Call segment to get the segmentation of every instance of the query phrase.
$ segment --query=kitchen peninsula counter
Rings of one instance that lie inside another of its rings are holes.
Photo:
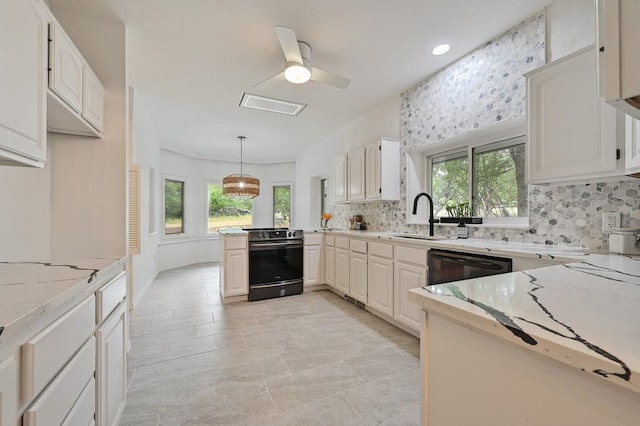
[[[124,269],[125,259],[111,258],[76,258],[74,259],[57,259],[44,261],[22,262],[0,262],[0,345],[5,342],[12,336],[27,328],[41,317],[62,305],[77,303],[95,291],[100,285]]]

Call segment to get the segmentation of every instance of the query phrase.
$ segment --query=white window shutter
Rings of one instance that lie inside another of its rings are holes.
[[[140,254],[140,234],[140,164],[131,164],[129,171],[128,200],[128,242],[129,254]]]

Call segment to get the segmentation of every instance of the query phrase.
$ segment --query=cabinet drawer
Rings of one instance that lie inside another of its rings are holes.
[[[305,234],[304,237],[304,244],[307,245],[319,245],[322,243],[323,235],[322,233],[312,233],[310,234]]]
[[[96,320],[98,324],[102,323],[108,316],[125,297],[126,295],[126,274],[124,271],[110,282],[96,291]]]
[[[369,254],[385,258],[392,259],[393,257],[393,246],[390,244],[385,244],[373,242],[370,242],[368,246],[368,252]]]
[[[325,244],[328,246],[334,246],[335,244],[335,237],[332,235],[326,235],[325,238]]]
[[[96,350],[95,337],[92,336],[39,397],[25,412],[23,418],[23,426],[58,425],[65,419],[81,396],[88,382],[92,379],[95,368]]]
[[[400,261],[426,266],[427,264],[427,250],[423,249],[412,248],[400,246],[395,246],[395,255],[394,259]]]
[[[366,254],[367,252],[367,243],[366,241],[356,240],[352,240],[354,239],[350,240],[350,250],[352,251]]]
[[[246,249],[247,247],[247,237],[241,236],[243,237],[224,237],[225,239],[225,249],[227,250],[242,249]]]
[[[69,414],[62,424],[62,426],[87,425],[94,420],[95,408],[95,394],[96,388],[95,383],[95,379],[92,377],[89,382],[85,387]]]
[[[60,318],[22,346],[22,402],[28,402],[49,382],[93,332],[95,328],[95,297],[92,295]]]
[[[335,237],[335,246],[339,248],[348,249],[349,249],[349,238],[343,237]]]

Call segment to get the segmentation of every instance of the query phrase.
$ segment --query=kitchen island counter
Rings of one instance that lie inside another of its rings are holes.
[[[452,424],[468,424],[462,415],[444,415],[443,410],[451,409],[451,404],[467,405],[464,395],[473,395],[477,412],[474,418],[480,424],[515,424],[533,419],[532,424],[600,424],[606,414],[607,424],[640,424],[640,257],[595,254],[585,256],[583,261],[414,289],[410,290],[410,300],[421,305],[424,315],[421,333],[422,358],[425,389],[423,405],[427,408],[422,421],[437,425],[445,418]],[[455,382],[460,374],[467,390],[446,396],[442,381]],[[489,388],[500,389],[501,401],[492,403],[484,380],[491,380]],[[535,392],[552,387],[568,386],[566,394],[559,396],[557,391]],[[489,377],[479,371],[492,371]],[[467,361],[473,366],[460,368]],[[443,375],[443,370],[454,374]],[[552,382],[561,376],[559,383]]]

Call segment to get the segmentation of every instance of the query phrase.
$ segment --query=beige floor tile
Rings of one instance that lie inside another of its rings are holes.
[[[419,423],[419,340],[328,291],[307,292],[301,295],[255,302],[221,303],[218,287],[218,265],[202,264],[160,273],[131,315],[131,347],[128,365],[128,401],[120,425],[278,425],[410,425]]]

